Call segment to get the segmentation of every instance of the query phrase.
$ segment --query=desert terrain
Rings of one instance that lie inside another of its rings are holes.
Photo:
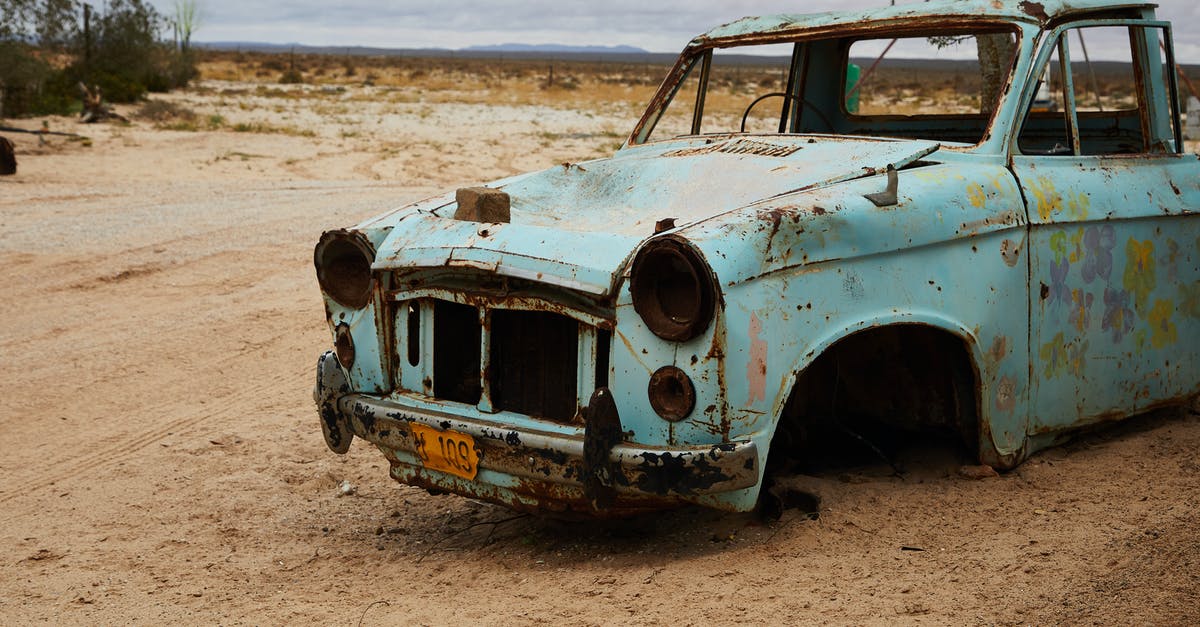
[[[331,345],[312,267],[312,248],[319,234],[443,190],[611,153],[623,139],[654,82],[614,81],[603,99],[560,84],[508,90],[503,74],[465,86],[435,84],[433,70],[329,70],[338,80],[277,84],[278,68],[241,70],[232,60],[204,68],[206,78],[187,91],[152,96],[151,104],[117,107],[132,123],[81,125],[70,118],[9,119],[11,126],[77,133],[85,138],[5,133],[18,147],[19,174],[0,178],[0,376],[9,391],[0,398],[0,616],[2,624],[543,624],[1195,624],[1200,621],[1200,415],[1180,409],[1132,419],[1045,452],[1000,477],[972,481],[956,472],[963,461],[939,451],[911,451],[903,477],[875,466],[821,477],[818,516],[789,508],[777,522],[692,508],[617,522],[564,522],[527,516],[455,496],[436,496],[389,480],[384,457],[359,439],[345,457],[325,449],[311,396],[316,358]]]

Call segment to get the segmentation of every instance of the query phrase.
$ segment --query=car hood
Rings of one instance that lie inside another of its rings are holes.
[[[403,213],[377,252],[375,268],[394,270],[444,266],[470,267],[575,289],[598,296],[611,294],[618,282],[620,270],[639,244],[654,233],[655,223],[670,217],[678,229],[762,201],[876,174],[891,165],[899,169],[937,150],[934,142],[797,136],[762,138],[742,136],[692,139],[623,149],[615,157],[579,164],[568,164],[491,184],[509,194],[511,201],[511,223],[489,224],[454,220],[454,202]]]

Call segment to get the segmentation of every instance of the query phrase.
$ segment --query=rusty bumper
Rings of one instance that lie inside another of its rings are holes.
[[[517,509],[565,512],[617,512],[652,509],[757,485],[759,475],[757,446],[750,440],[692,447],[650,447],[624,441],[606,443],[597,456],[597,439],[588,432],[573,435],[544,431],[430,408],[409,406],[402,398],[350,393],[344,372],[331,352],[320,358],[314,399],[317,403],[328,447],[336,453],[345,453],[354,435],[377,445],[392,463],[392,476],[401,482],[506,504]],[[412,424],[470,435],[479,454],[479,473],[472,481],[424,467],[418,456]],[[595,396],[587,414],[597,414]]]

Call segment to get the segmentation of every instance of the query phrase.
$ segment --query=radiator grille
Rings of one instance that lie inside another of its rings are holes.
[[[490,383],[493,406],[498,409],[564,422],[572,420],[576,414],[579,328],[579,323],[570,318],[549,312],[504,310],[494,310],[492,314]]]

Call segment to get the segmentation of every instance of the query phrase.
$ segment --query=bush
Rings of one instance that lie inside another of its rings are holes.
[[[297,84],[304,83],[304,77],[297,69],[289,69],[284,71],[280,77],[278,82],[282,84]]]
[[[140,99],[149,91],[164,91],[185,85],[197,75],[193,55],[185,45],[178,49],[159,38],[167,21],[144,0],[108,0],[106,12],[92,17],[89,33],[84,33],[81,5],[60,0],[0,0],[0,87],[4,92],[3,111],[8,115],[70,113],[79,109],[79,82],[100,87],[107,102],[131,102]],[[48,59],[61,60],[51,64]]]

